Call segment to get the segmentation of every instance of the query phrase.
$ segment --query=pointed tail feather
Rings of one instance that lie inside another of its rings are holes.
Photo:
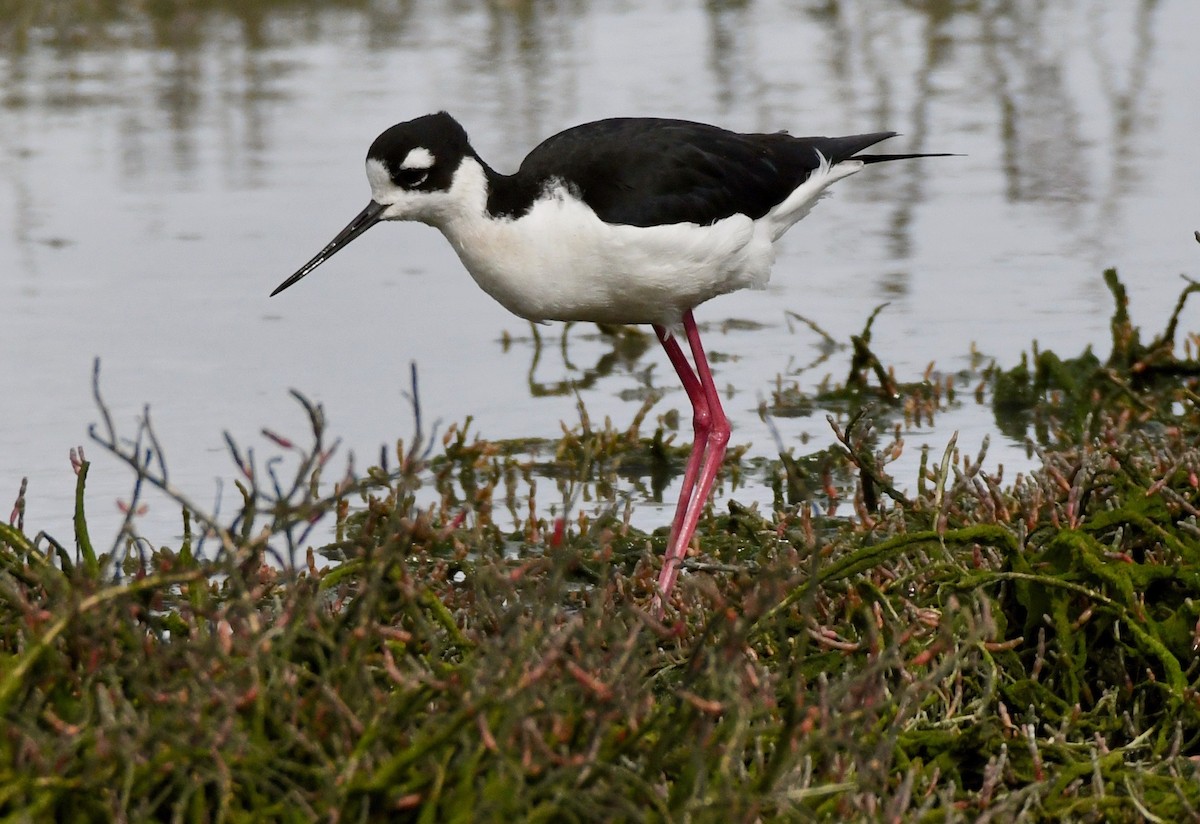
[[[809,149],[815,149],[832,164],[852,159],[861,161],[866,164],[887,161],[931,157],[958,156],[950,153],[857,154],[857,153],[888,139],[899,135],[895,132],[887,131],[839,137],[817,137],[797,138],[798,142]]]
[[[805,137],[796,139],[798,147],[817,150],[831,164],[836,164],[854,157],[857,153],[897,134],[891,131],[836,137]]]
[[[896,160],[936,157],[952,157],[965,156],[959,153],[905,153],[901,154],[883,154],[861,155],[854,155],[852,159],[861,161],[866,164]]]

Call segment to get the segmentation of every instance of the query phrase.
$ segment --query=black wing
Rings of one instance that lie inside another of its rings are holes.
[[[516,175],[526,196],[540,192],[551,179],[562,179],[574,187],[586,203],[607,223],[647,226],[685,222],[706,225],[739,212],[757,220],[781,202],[819,167],[818,152],[834,164],[896,133],[884,132],[836,138],[816,137],[796,138],[786,134],[739,134],[713,126],[688,121],[639,118],[624,118],[594,122],[569,129],[544,141],[527,156]]]

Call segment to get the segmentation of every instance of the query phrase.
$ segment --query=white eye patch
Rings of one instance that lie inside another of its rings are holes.
[[[400,168],[404,170],[425,170],[429,169],[434,165],[435,159],[430,151],[422,147],[416,147],[408,152],[404,159],[400,164]]]

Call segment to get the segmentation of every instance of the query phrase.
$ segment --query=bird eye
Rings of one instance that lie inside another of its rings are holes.
[[[427,178],[429,173],[428,169],[403,169],[403,168],[394,173],[394,179],[397,184],[403,188],[408,189],[418,188]]]

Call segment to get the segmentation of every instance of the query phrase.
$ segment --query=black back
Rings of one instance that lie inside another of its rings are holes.
[[[494,214],[516,216],[524,213],[549,182],[558,179],[570,184],[603,221],[641,227],[684,222],[706,225],[740,212],[757,220],[781,202],[819,167],[818,152],[834,164],[896,133],[884,132],[836,138],[818,137],[796,138],[786,134],[740,134],[706,124],[677,120],[647,118],[620,118],[587,123],[564,131],[544,141],[527,156],[515,176],[494,182],[488,210]]]

